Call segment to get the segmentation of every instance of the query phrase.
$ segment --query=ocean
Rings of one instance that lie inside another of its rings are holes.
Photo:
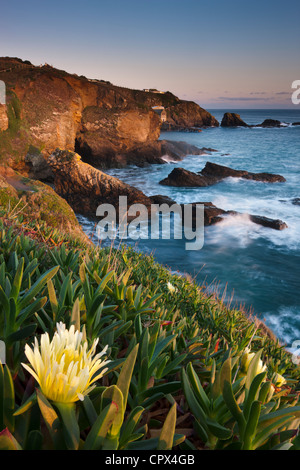
[[[126,244],[131,245],[148,254],[153,253],[157,261],[175,272],[188,273],[200,284],[211,290],[215,290],[233,306],[241,306],[264,321],[288,348],[300,337],[300,206],[292,203],[293,198],[300,198],[300,126],[287,126],[280,128],[206,128],[200,133],[166,132],[161,134],[161,139],[184,141],[197,146],[217,149],[212,155],[188,156],[181,162],[139,168],[131,166],[124,169],[107,170],[108,174],[115,176],[127,183],[140,189],[147,195],[162,194],[169,196],[178,203],[188,203],[202,201],[210,201],[220,208],[280,219],[287,223],[288,229],[277,231],[254,224],[246,217],[230,217],[220,224],[205,228],[204,245],[200,251],[185,251],[185,240],[146,240],[134,241],[126,240]],[[231,178],[208,188],[177,188],[158,185],[160,180],[164,178],[177,166],[196,172],[201,171],[207,161],[252,172],[267,172],[279,174],[287,178],[285,183],[264,183]],[[287,123],[300,122],[300,106],[290,110],[235,110],[247,124],[259,124],[268,118]],[[90,232],[94,223],[79,215],[79,220],[86,232]],[[221,122],[225,110],[209,110]]]

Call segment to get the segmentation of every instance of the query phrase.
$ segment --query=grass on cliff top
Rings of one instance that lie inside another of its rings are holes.
[[[114,449],[162,449],[162,436],[168,435],[168,448],[194,449],[251,448],[264,446],[273,449],[277,445],[298,446],[295,418],[300,416],[298,384],[300,373],[283,347],[241,311],[228,308],[222,301],[213,295],[209,296],[191,279],[174,275],[167,269],[155,262],[154,257],[144,255],[124,246],[119,249],[95,247],[90,241],[53,228],[44,221],[24,220],[22,213],[7,211],[2,207],[0,226],[0,336],[7,346],[7,364],[11,380],[6,379],[10,400],[4,403],[4,421],[1,426],[10,437],[10,447],[14,439],[24,449],[49,448],[49,440],[43,422],[47,420],[39,398],[37,403],[33,381],[20,364],[27,362],[24,352],[25,343],[31,344],[44,333],[53,336],[57,322],[62,321],[69,327],[72,323],[84,331],[90,345],[94,339],[99,338],[98,349],[108,345],[109,368],[88,400],[78,404],[77,424],[72,421],[72,426],[81,430],[80,438],[71,441],[71,446],[88,448],[103,398],[108,399],[114,387],[120,386],[120,368],[126,367],[126,361],[139,346],[135,367],[131,371],[127,407],[123,417],[118,416],[116,423],[123,419],[123,425],[114,441]],[[262,439],[262,429],[252,430],[250,442],[248,430],[243,431],[240,412],[248,416],[250,399],[254,400],[258,393],[249,417],[261,410],[260,418],[263,428],[268,417],[272,430],[268,426]],[[242,359],[247,347],[257,354],[254,361],[258,367],[260,357],[268,370],[258,375],[249,367],[247,378],[243,376]],[[272,383],[276,384],[277,374],[284,375],[286,383],[282,386],[270,388]],[[250,394],[244,388],[250,374],[254,384]],[[97,443],[99,449],[111,448],[112,440]],[[225,377],[232,382],[231,396],[224,388]],[[176,407],[176,426],[169,423]],[[6,436],[0,434],[0,448]]]
[[[89,258],[100,258],[107,263],[110,269],[115,270],[118,275],[130,270],[130,278],[135,285],[140,286],[151,294],[166,294],[170,291],[166,286],[170,283],[176,290],[170,295],[162,298],[158,303],[158,307],[166,307],[171,312],[176,312],[182,318],[191,317],[195,318],[195,324],[200,331],[206,331],[207,335],[218,338],[226,344],[226,348],[235,348],[242,349],[251,343],[251,347],[255,350],[264,349],[264,356],[275,371],[282,373],[287,372],[300,377],[300,372],[291,361],[291,356],[263,323],[256,318],[249,317],[243,310],[231,308],[214,294],[209,294],[188,276],[174,275],[165,267],[156,262],[154,257],[140,253],[129,247],[122,246],[118,249],[97,247],[83,234],[69,232],[68,228],[53,228],[52,219],[46,221],[22,216],[24,211],[17,208],[9,211],[2,205],[0,214],[3,231],[11,230],[14,234],[27,237],[33,242],[33,247],[42,248],[47,252],[53,249],[63,249],[68,256],[75,255],[80,259]],[[46,257],[47,268],[51,268],[54,260]]]

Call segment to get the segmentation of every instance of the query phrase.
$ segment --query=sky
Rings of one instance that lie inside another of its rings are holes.
[[[300,79],[300,0],[253,0],[249,2],[233,0],[149,0],[58,0],[46,1],[28,0],[24,1],[0,0],[0,56],[9,56],[29,60],[36,65],[47,63],[57,68],[89,77],[107,80],[114,84],[136,89],[151,88],[172,92],[182,99],[192,100],[208,109],[294,108],[291,99],[293,82]]]

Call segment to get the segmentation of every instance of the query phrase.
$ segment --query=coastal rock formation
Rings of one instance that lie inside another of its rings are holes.
[[[219,223],[225,220],[226,217],[231,216],[235,216],[246,215],[253,223],[269,228],[276,230],[282,230],[288,228],[287,224],[279,219],[273,219],[258,215],[244,214],[234,211],[226,211],[222,209],[217,207],[211,202],[198,202],[196,203],[188,204],[192,206],[192,228],[195,229],[196,227],[196,205],[204,205],[204,226],[211,226]],[[170,206],[176,203],[172,200],[166,197],[158,195],[159,196],[153,196],[153,203],[160,204],[164,203]],[[183,224],[185,223],[184,216],[185,212],[182,210]],[[183,209],[185,205],[181,204],[182,209]]]
[[[152,195],[154,196],[150,196],[151,203],[154,204],[163,205],[161,204],[166,204],[169,206],[170,206],[177,203],[175,201],[169,197],[164,195]]]
[[[216,179],[216,181],[220,181],[225,178],[230,177],[235,177],[242,178],[250,180],[273,183],[278,182],[286,182],[285,178],[281,175],[268,173],[256,173],[250,172],[243,170],[236,170],[222,165],[214,164],[216,163],[207,162],[204,169],[200,173],[204,176],[208,178]]]
[[[200,174],[192,172],[188,170],[178,167],[179,168],[174,168],[167,178],[160,181],[159,184],[167,186],[184,187],[205,187],[211,184],[207,179]]]
[[[235,170],[228,167],[209,162],[207,162],[203,170],[199,173],[195,173],[181,168],[174,168],[172,172],[164,180],[160,181],[160,184],[169,186],[184,187],[206,187],[217,183],[228,177],[234,177],[263,182],[273,183],[278,182],[286,182],[285,178],[280,175],[265,173],[253,173],[243,170]]]
[[[282,123],[280,121],[271,119],[266,119],[264,122],[253,127],[273,128],[271,127],[281,127],[282,125]]]
[[[222,120],[221,125],[223,127],[249,127],[241,118],[239,114],[233,113],[225,113]]]
[[[54,182],[56,192],[67,201],[76,212],[96,218],[97,207],[101,204],[112,204],[118,212],[119,206],[119,196],[127,196],[128,205],[138,204],[142,204],[148,208],[151,204],[151,200],[139,190],[117,179],[102,172],[83,162],[80,156],[74,152],[57,149],[49,157],[48,162],[54,174]]]
[[[277,230],[282,230],[288,228],[287,224],[281,220],[279,219],[272,219],[264,216],[254,215],[249,215],[249,219],[253,222],[257,224],[261,225],[265,227],[270,228]]]
[[[86,238],[83,234],[74,212],[67,202],[62,198],[49,186],[38,181],[26,178],[8,167],[0,166],[0,206],[13,212],[15,207],[20,211],[24,220],[30,220],[34,219],[41,222],[44,222],[53,228],[57,228],[82,238]]]
[[[224,221],[224,217],[229,216],[238,216],[243,214],[235,211],[226,211],[222,209],[217,207],[211,202],[199,202],[190,204],[188,204],[192,206],[192,228],[194,229],[196,226],[196,206],[200,204],[204,206],[204,226],[211,226]],[[286,223],[278,219],[273,219],[258,215],[245,214],[253,223],[277,230],[282,230],[288,227]],[[152,203],[160,205],[165,204],[170,207],[177,203],[167,196],[159,195],[155,195],[150,197]],[[186,221],[184,219],[184,208],[185,204],[180,204],[182,209],[183,221],[183,225]]]
[[[82,76],[72,75],[47,65],[36,67],[27,61],[8,57],[0,59],[0,79],[6,83],[7,91],[7,113],[11,121],[9,139],[0,134],[0,158],[14,158],[17,154],[24,165],[24,175],[28,169],[25,159],[30,146],[37,147],[46,159],[57,147],[72,151],[76,150],[81,153],[84,159],[97,159],[101,167],[112,158],[126,158],[130,151],[139,147],[157,142],[162,122],[152,108],[160,104],[165,107],[169,122],[187,128],[192,127],[217,126],[218,122],[213,116],[195,103],[181,100],[170,93],[149,93],[145,91],[132,90],[115,86],[108,82],[88,79]],[[0,118],[1,128],[4,133],[7,125],[7,117],[3,107]]]
[[[162,106],[166,110],[167,116],[167,125],[169,126],[164,125],[164,130],[167,130],[168,126],[172,129],[186,130],[207,127],[219,127],[219,121],[207,111],[194,102],[191,101],[181,100],[169,91],[160,93],[148,91],[130,90],[130,96],[133,96],[135,101],[141,103],[149,108],[156,106]],[[128,90],[123,88],[122,92],[128,96]]]
[[[9,121],[8,123],[7,109],[6,105],[0,103],[0,131],[4,131],[8,129],[8,127]]]
[[[38,179],[47,182],[53,182],[54,176],[52,171],[50,167],[47,162],[47,159],[43,155],[36,147],[30,146],[28,152],[25,157],[25,163],[27,164],[28,172],[28,176],[31,178]]]
[[[295,122],[291,124],[294,126],[300,126],[300,122]]]
[[[139,167],[143,167],[152,164],[164,164],[170,161],[180,161],[187,155],[205,155],[215,151],[214,149],[200,148],[185,142],[181,142],[162,140],[136,145],[123,153],[117,153],[113,154],[108,152],[106,156],[97,154],[97,153],[94,154],[85,148],[78,149],[78,153],[82,156],[82,160],[98,168],[110,168],[123,167],[127,165],[135,165]]]
[[[97,107],[88,107],[83,111],[81,124],[77,134],[75,148],[77,153],[81,155],[85,161],[101,166],[109,166],[111,161],[117,160],[118,155],[122,156],[138,146],[156,142],[160,134],[160,120],[157,114],[153,111],[149,111],[142,109],[105,109]]]

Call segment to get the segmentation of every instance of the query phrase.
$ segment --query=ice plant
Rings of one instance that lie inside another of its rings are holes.
[[[241,370],[243,374],[247,374],[247,372],[251,363],[255,356],[255,353],[251,353],[249,347],[247,347],[244,352],[241,358]],[[266,371],[267,367],[267,366],[263,364],[263,363],[260,358],[256,365],[254,372],[253,370],[254,376]]]
[[[102,361],[101,358],[107,351],[107,346],[99,353],[95,355],[98,338],[94,341],[92,346],[88,351],[88,345],[87,341],[83,341],[83,334],[74,328],[73,324],[68,331],[64,323],[61,322],[56,325],[57,329],[51,342],[48,333],[42,335],[40,341],[40,347],[36,337],[32,350],[27,344],[24,350],[27,358],[31,365],[22,364],[25,369],[36,379],[45,397],[54,402],[61,403],[73,403],[84,398],[94,387],[92,384],[103,376],[107,369],[102,368],[110,361]],[[102,369],[98,374],[99,369]]]
[[[167,284],[168,289],[170,293],[173,293],[177,291],[176,287],[174,287],[169,281]]]
[[[286,379],[281,375],[278,373],[277,372],[274,378],[274,382],[276,386],[276,387],[280,388],[281,387],[285,384],[287,383]]]
[[[245,372],[247,371],[251,361],[255,354],[256,353],[250,353],[250,348],[248,347],[246,347],[241,359],[241,366],[243,371]]]

